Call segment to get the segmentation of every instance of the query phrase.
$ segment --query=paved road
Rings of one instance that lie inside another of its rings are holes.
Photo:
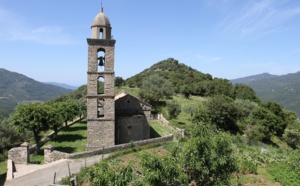
[[[5,182],[4,186],[48,186],[52,184],[53,184],[54,179],[54,175],[56,172],[56,180],[60,180],[65,177],[69,175],[69,170],[68,166],[69,164],[71,174],[76,173],[78,173],[82,167],[89,166],[95,163],[101,161],[102,157],[106,157],[109,155],[105,154],[107,155],[99,155],[91,157],[79,159],[71,160],[71,159],[54,165],[41,170],[36,171],[24,176],[10,180]]]

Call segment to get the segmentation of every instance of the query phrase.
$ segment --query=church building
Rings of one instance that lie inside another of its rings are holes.
[[[131,141],[136,141],[150,138],[150,127],[149,123],[151,111],[151,105],[143,102],[137,98],[129,94],[122,92],[115,96],[114,83],[115,78],[114,65],[114,57],[116,40],[112,38],[111,34],[112,28],[108,18],[103,11],[103,7],[101,7],[100,13],[95,17],[91,28],[92,32],[91,37],[87,39],[88,47],[88,61],[87,84],[87,127],[88,129],[87,150],[91,150],[123,143],[127,143]]]

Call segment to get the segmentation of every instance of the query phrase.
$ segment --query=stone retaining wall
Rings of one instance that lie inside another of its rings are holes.
[[[53,150],[53,146],[49,145],[45,147],[44,154],[45,163],[49,163],[60,159],[67,159],[87,157],[90,156],[103,154],[110,153],[120,150],[128,149],[132,147],[133,146],[142,146],[154,143],[162,142],[171,141],[173,140],[173,136],[171,133],[170,135],[162,137],[150,139],[123,144],[107,147],[102,148],[84,152],[70,154],[57,151]]]
[[[70,155],[69,153],[66,153],[54,150],[54,147],[51,145],[47,145],[44,149],[44,162],[45,164],[48,163],[62,159],[67,159],[71,156]]]
[[[182,137],[185,137],[185,133],[184,129],[182,129],[176,128],[171,125],[170,124],[167,119],[164,118],[163,114],[157,114],[153,115],[153,118],[160,121],[167,127],[172,131],[176,133]]]

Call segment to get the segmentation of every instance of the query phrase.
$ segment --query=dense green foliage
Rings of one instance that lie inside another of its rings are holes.
[[[142,185],[148,185],[159,186],[170,185],[174,186],[187,185],[188,181],[188,178],[181,166],[178,162],[177,158],[169,154],[162,157],[157,156],[159,155],[146,153],[141,155],[141,171],[143,179],[142,180]]]
[[[300,130],[298,129],[286,129],[283,135],[283,139],[288,145],[294,149],[299,149],[300,147]]]
[[[188,174],[189,182],[194,181],[199,185],[226,185],[228,184],[233,172],[237,171],[237,164],[233,146],[230,136],[228,134],[214,130],[208,125],[200,124],[196,126],[191,138],[183,147],[179,152],[180,161],[187,176]]]
[[[149,68],[138,74],[126,80],[126,84],[132,87],[140,87],[143,83],[144,80],[148,77],[154,74],[169,80],[173,85],[174,86],[174,90],[176,93],[180,92],[181,85],[182,86],[186,84],[194,83],[205,80],[211,80],[212,76],[208,74],[204,74],[194,69],[183,64],[172,58],[169,58],[169,59],[159,62],[153,65]]]
[[[28,138],[28,134],[24,133],[22,135],[15,130],[15,129],[10,123],[9,119],[0,119],[0,149],[3,150],[7,150],[15,144],[21,143],[27,136]]]
[[[91,186],[106,185],[108,186],[111,185],[126,186],[131,180],[133,176],[133,174],[131,166],[129,165],[121,167],[113,168],[106,162],[102,161],[98,163],[97,163],[90,167],[83,168],[79,175],[79,183],[85,182],[89,182]]]
[[[194,119],[195,122],[203,122],[212,124],[216,126],[221,129],[223,129],[226,131],[233,131],[237,132],[239,129],[237,123],[238,120],[240,116],[240,110],[238,106],[235,103],[233,99],[224,95],[218,95],[211,97],[204,105],[204,107],[199,107],[199,112],[195,114]]]
[[[121,77],[115,77],[115,85],[116,87],[120,87],[124,85],[125,84],[125,80]]]
[[[235,99],[248,100],[259,103],[261,102],[259,98],[257,96],[253,89],[248,86],[242,84],[238,84],[236,85],[235,86]]]
[[[37,145],[37,152],[40,148],[39,142],[41,139],[41,132],[51,129],[55,130],[55,137],[57,134],[58,129],[64,121],[67,124],[68,121],[72,121],[76,116],[80,115],[79,102],[74,100],[67,100],[63,102],[59,102],[39,103],[41,102],[22,104],[17,106],[14,112],[11,116],[11,124],[13,125],[17,132],[22,132],[31,131],[33,134],[35,142]]]
[[[160,77],[157,75],[151,75],[144,80],[141,86],[139,95],[141,99],[147,102],[152,103],[156,102],[164,98],[168,98],[172,96],[174,92],[173,91],[173,87],[170,81],[163,79],[165,78]]]
[[[181,105],[177,102],[173,100],[174,101],[171,101],[167,102],[167,107],[169,119],[176,119],[180,113],[181,111]]]
[[[18,106],[15,111],[11,116],[13,126],[15,127],[18,132],[23,132],[27,130],[32,131],[34,136],[35,142],[37,145],[37,151],[40,149],[39,142],[41,138],[40,133],[49,129],[49,127],[47,124],[48,115],[48,111],[46,107],[44,107],[42,103],[30,103],[28,104],[23,104]]]
[[[295,117],[291,117],[291,113],[288,111],[284,110],[282,106],[279,104],[275,102],[267,102],[265,103],[253,110],[249,119],[251,125],[253,126],[252,130],[249,135],[251,139],[260,140],[266,141],[266,142],[270,141],[271,137],[275,135],[281,137],[288,124],[293,124],[291,123],[295,122]]]
[[[268,167],[267,169],[269,173],[273,176],[275,180],[279,181],[285,185],[293,186],[297,186],[300,185],[300,152],[298,149],[297,151],[293,151],[288,157],[278,163],[271,163]]]
[[[117,160],[109,162],[104,161],[83,169],[78,176],[81,183],[89,183],[92,185],[138,185],[161,186],[168,185],[172,186],[183,185],[187,185],[190,183],[194,183],[198,185],[223,185],[229,183],[232,173],[237,170],[236,158],[234,154],[234,148],[230,136],[222,132],[215,131],[207,125],[200,125],[200,124],[195,127],[195,131],[194,137],[185,142],[180,142],[177,147],[171,148],[169,153],[159,156],[155,153],[149,153],[143,152],[137,155],[140,160],[124,165],[118,165]]]
[[[159,81],[155,82],[150,80],[148,80],[158,76],[171,83],[175,93],[179,93],[183,95],[188,99],[190,95],[199,96],[206,96],[206,97],[220,94],[225,95],[234,99],[247,99],[256,102],[260,102],[254,91],[249,87],[245,85],[232,85],[229,80],[217,78],[212,78],[211,74],[204,74],[192,68],[180,63],[176,59],[170,58],[155,64],[149,68],[138,74],[126,80],[125,84],[131,87],[140,87],[143,97],[141,97],[146,99],[151,100],[147,94],[149,89],[162,92],[165,87],[160,85]]]
[[[39,82],[20,74],[8,71],[4,69],[0,69],[0,106],[1,104],[0,111],[0,115],[8,117],[10,113],[14,110],[18,103],[26,101],[46,101],[59,95],[64,94],[71,92],[71,90],[52,85],[46,84]]]

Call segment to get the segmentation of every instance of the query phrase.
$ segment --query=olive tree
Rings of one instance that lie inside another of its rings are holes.
[[[75,117],[79,115],[79,105],[75,102],[77,101],[73,100],[69,99],[69,100],[60,103],[59,106],[58,110],[62,117],[66,127],[67,127],[67,123],[68,121],[72,121]]]
[[[47,107],[44,106],[43,103],[29,103],[25,104],[22,104],[17,106],[14,112],[11,116],[12,122],[12,124],[18,132],[24,132],[25,130],[29,130],[33,132],[35,142],[37,146],[37,151],[39,151],[40,147],[39,142],[41,138],[40,133],[49,129],[48,120],[48,112]]]
[[[58,137],[57,136],[58,130],[63,124],[63,118],[59,111],[59,103],[56,103],[52,104],[48,104],[44,106],[47,108],[47,123],[50,129],[51,128],[54,132],[54,138]]]

